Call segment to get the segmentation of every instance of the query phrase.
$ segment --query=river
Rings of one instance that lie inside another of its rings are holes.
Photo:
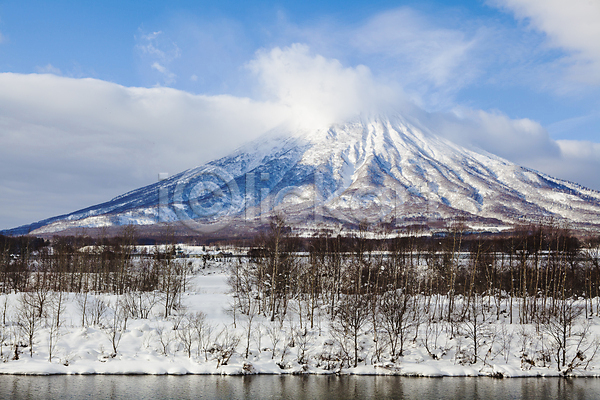
[[[576,400],[589,399],[600,399],[600,379],[592,378],[563,379],[559,378],[519,378],[505,379],[481,378],[417,378],[382,376],[234,376],[128,376],[106,375],[71,376],[25,376],[3,375],[0,379],[0,399],[209,399],[408,399],[423,400],[462,399],[466,400],[525,399],[539,400],[564,399]]]

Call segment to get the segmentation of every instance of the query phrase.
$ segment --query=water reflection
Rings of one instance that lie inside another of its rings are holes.
[[[231,377],[213,376],[49,376],[43,377],[21,376],[0,376],[0,398],[29,399],[122,399],[301,399],[413,399],[417,400],[438,399],[464,399],[468,400],[515,399],[547,400],[552,399],[570,399],[579,400],[600,398],[600,379],[523,378],[498,380],[489,378],[418,378],[371,376],[260,376]]]

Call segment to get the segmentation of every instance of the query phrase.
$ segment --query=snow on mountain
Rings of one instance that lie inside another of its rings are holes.
[[[242,223],[253,224],[265,222],[271,213],[280,212],[291,222],[317,225],[330,222],[345,223],[395,221],[399,224],[423,223],[460,217],[467,221],[499,226],[523,222],[545,222],[566,223],[579,227],[600,226],[600,193],[517,165],[488,153],[466,149],[414,126],[400,117],[386,118],[378,117],[307,131],[282,128],[244,146],[228,156],[173,176],[168,179],[127,193],[108,202],[10,231],[16,233],[30,231],[35,234],[56,232],[75,227],[98,227],[131,224],[146,225],[179,221],[198,231],[207,232]]]

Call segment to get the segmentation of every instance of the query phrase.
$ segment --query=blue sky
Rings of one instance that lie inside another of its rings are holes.
[[[53,1],[0,1],[0,170],[0,230],[105,201],[128,190],[153,182],[159,172],[175,173],[222,155],[289,118],[317,117],[327,122],[376,108],[412,115],[433,131],[467,146],[477,147],[549,174],[600,190],[600,32],[600,3],[580,0],[400,1],[208,2],[196,1],[104,2]]]

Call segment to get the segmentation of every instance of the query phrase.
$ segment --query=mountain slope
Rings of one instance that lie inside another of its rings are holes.
[[[469,150],[429,133],[421,131],[399,117],[391,118],[373,118],[311,131],[292,131],[283,128],[244,146],[231,155],[173,176],[166,180],[129,192],[106,203],[23,227],[35,233],[55,232],[74,227],[94,227],[133,224],[146,225],[181,221],[194,230],[205,232],[242,224],[259,224],[274,212],[283,213],[290,222],[309,224],[336,222],[346,223],[391,221],[403,224],[461,217],[472,224],[507,225],[523,221],[568,223],[580,227],[600,225],[600,193],[517,165],[490,154]]]

